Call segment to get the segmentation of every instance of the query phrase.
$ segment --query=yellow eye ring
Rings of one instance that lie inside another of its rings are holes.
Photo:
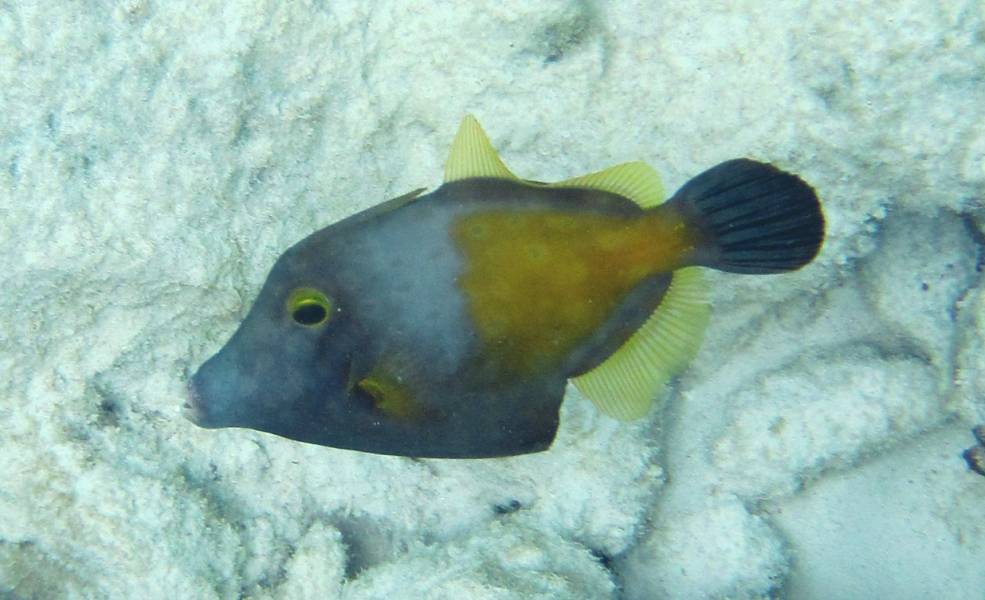
[[[331,315],[332,302],[326,295],[316,289],[304,287],[295,289],[288,297],[286,305],[287,311],[293,321],[298,324],[307,327],[318,327],[328,321]]]

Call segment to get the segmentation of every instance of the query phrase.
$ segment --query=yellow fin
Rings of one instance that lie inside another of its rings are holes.
[[[648,208],[661,204],[664,200],[664,190],[659,176],[652,167],[641,161],[635,161],[621,164],[593,173],[551,184],[549,187],[579,187],[600,190],[615,193],[631,200],[641,207]]]
[[[516,176],[505,166],[480,125],[474,116],[466,115],[462,122],[454,140],[445,167],[444,181],[449,182],[476,177],[486,177],[516,180]]]
[[[709,315],[703,278],[698,268],[692,267],[674,271],[669,289],[658,307],[642,327],[637,331],[612,355],[591,371],[572,379],[573,383],[605,414],[621,420],[631,420],[644,416],[648,411],[656,395],[671,376],[681,371],[697,352]]]
[[[424,415],[424,409],[413,397],[409,390],[398,379],[374,369],[368,376],[357,383],[357,387],[371,397],[376,408],[388,416],[401,421],[415,421]]]

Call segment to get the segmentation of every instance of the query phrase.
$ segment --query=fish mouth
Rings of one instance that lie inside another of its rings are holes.
[[[207,420],[201,397],[195,386],[193,381],[189,380],[186,385],[186,399],[182,407],[182,415],[194,424],[201,427],[207,427]]]

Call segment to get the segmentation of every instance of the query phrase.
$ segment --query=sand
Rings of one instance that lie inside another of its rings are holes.
[[[430,5],[406,2],[175,2],[58,3],[23,0],[0,5],[0,507],[0,595],[16,598],[795,598],[985,598],[985,478],[969,470],[960,453],[974,443],[970,428],[985,421],[985,300],[980,283],[985,222],[985,10],[977,0],[828,3],[495,2]],[[289,245],[322,226],[418,186],[437,187],[450,140],[463,114],[475,113],[510,166],[523,177],[553,181],[637,158],[655,166],[671,190],[718,161],[748,155],[801,174],[819,190],[828,220],[828,240],[816,263],[795,274],[763,278],[713,274],[713,316],[699,357],[646,419],[627,425],[605,418],[571,387],[554,447],[541,455],[482,461],[419,461],[310,446],[251,431],[198,429],[180,416],[185,377],[223,344],[248,309],[273,261]]]

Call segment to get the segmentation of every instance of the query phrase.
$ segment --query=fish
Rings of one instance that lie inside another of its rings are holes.
[[[477,120],[468,114],[454,137],[441,186],[429,193],[420,188],[331,224],[291,246],[277,259],[251,308],[226,344],[188,379],[184,415],[200,428],[249,428],[302,442],[371,453],[422,458],[491,458],[539,452],[550,448],[559,426],[559,411],[569,380],[606,416],[622,421],[643,418],[667,384],[695,356],[710,316],[705,268],[746,275],[794,272],[814,260],[824,240],[825,222],[818,196],[807,182],[770,164],[745,158],[726,161],[695,176],[666,201],[659,175],[644,162],[631,162],[552,184],[518,177],[507,168]]]

